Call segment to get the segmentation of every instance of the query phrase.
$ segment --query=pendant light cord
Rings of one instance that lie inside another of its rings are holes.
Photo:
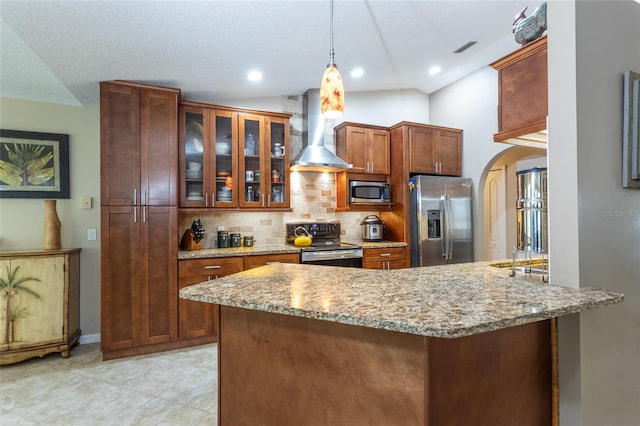
[[[334,0],[330,0],[330,61],[328,66],[336,66],[334,58],[334,34],[333,36],[334,30]]]

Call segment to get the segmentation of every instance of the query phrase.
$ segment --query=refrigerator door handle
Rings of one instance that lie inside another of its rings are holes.
[[[444,237],[443,241],[444,249],[443,256],[445,260],[452,260],[452,250],[451,227],[451,221],[449,216],[451,211],[450,196],[446,194],[442,196],[443,205]]]
[[[441,239],[442,255],[443,259],[447,260],[448,254],[448,249],[447,238],[448,234],[447,223],[447,219],[446,215],[447,213],[446,198],[446,194],[440,197],[440,224],[442,236]]]

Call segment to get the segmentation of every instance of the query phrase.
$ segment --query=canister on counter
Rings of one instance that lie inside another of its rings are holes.
[[[228,248],[229,246],[229,236],[227,231],[218,231],[217,234],[218,237],[217,242],[217,247],[220,248]]]
[[[230,247],[240,247],[240,239],[241,235],[238,233],[231,233],[230,236]]]
[[[244,247],[253,247],[254,245],[254,237],[252,236],[244,236],[243,239],[243,243]]]

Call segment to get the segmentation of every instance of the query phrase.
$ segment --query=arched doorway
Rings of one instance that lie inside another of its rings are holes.
[[[501,152],[489,161],[485,167],[481,176],[478,188],[480,208],[484,218],[481,222],[484,226],[484,231],[479,236],[484,238],[483,253],[476,254],[476,260],[492,260],[511,259],[512,249],[516,242],[516,211],[515,206],[517,194],[516,185],[516,171],[534,167],[546,167],[546,150],[521,146],[514,146]]]

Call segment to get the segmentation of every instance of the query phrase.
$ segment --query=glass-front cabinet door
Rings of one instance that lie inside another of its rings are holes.
[[[238,145],[239,149],[239,178],[242,194],[239,199],[239,207],[254,207],[256,208],[267,207],[267,201],[266,197],[269,193],[265,191],[265,173],[264,166],[266,153],[264,139],[264,118],[258,115],[244,114],[239,114],[239,141]]]
[[[238,200],[240,195],[238,189],[238,169],[237,165],[238,151],[238,136],[237,132],[238,122],[236,113],[225,111],[211,111],[210,118],[213,124],[211,127],[211,140],[215,142],[215,152],[211,159],[211,165],[212,193],[209,195],[212,201],[209,207],[220,208],[238,207]]]
[[[208,122],[206,109],[190,107],[181,107],[180,145],[181,149],[179,157],[180,165],[179,169],[180,183],[180,207],[206,207],[205,196],[209,190],[206,179],[207,167],[206,161],[209,149],[208,142],[205,138],[208,134]]]
[[[268,153],[267,158],[267,168],[266,173],[268,177],[268,189],[270,196],[266,207],[287,207],[290,205],[289,196],[289,157],[290,153],[289,131],[289,127],[285,120],[280,118],[268,117],[266,126],[268,137],[266,141]]]

